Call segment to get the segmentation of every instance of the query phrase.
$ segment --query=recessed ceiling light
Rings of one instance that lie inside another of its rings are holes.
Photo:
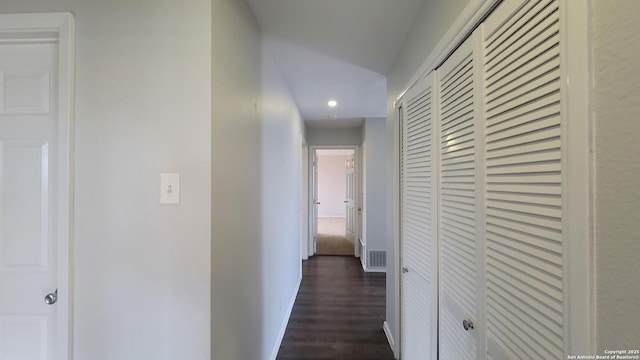
[[[337,101],[333,100],[331,100],[328,102],[328,106],[332,107],[336,107],[337,105]]]

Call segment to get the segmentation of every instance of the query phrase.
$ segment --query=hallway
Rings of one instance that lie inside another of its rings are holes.
[[[277,359],[352,360],[390,360],[394,358],[382,328],[385,314],[385,273],[365,273],[356,257],[331,256],[316,256],[303,263],[303,279]]]

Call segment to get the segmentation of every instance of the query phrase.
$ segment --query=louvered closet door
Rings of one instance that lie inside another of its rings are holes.
[[[478,244],[478,217],[482,209],[477,206],[482,199],[481,188],[481,180],[478,176],[478,150],[480,138],[481,120],[478,107],[480,71],[476,52],[474,48],[478,43],[477,31],[463,43],[438,70],[440,95],[439,145],[441,149],[440,196],[440,318],[439,326],[440,358],[465,360],[479,358],[483,344],[479,337],[478,301],[481,297],[479,284],[483,281],[479,258],[481,254]],[[475,327],[464,330],[463,320],[470,321]]]
[[[433,97],[433,76],[431,75],[422,80],[407,93],[405,105],[406,112],[403,118],[402,153],[403,160],[402,169],[403,190],[402,199],[402,320],[401,351],[403,360],[436,359],[437,354],[436,331],[436,321],[437,307],[435,274],[436,270],[435,232],[436,228],[434,209],[435,203],[433,173],[433,135],[434,102]]]
[[[564,359],[564,310],[561,181],[561,122],[559,10],[558,1],[504,1],[485,21],[483,41],[484,50],[486,95],[486,193],[487,285],[487,359]]]

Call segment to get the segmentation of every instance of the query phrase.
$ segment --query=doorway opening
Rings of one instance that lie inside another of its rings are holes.
[[[313,255],[328,255],[357,256],[359,227],[358,194],[357,147],[346,147],[344,148],[314,148],[311,154],[313,158],[311,176],[313,210],[311,214],[313,247]]]
[[[354,207],[355,197],[355,178],[354,174],[355,156],[355,151],[351,149],[321,149],[316,150],[318,161],[318,206],[317,222],[318,226],[316,245],[316,255],[355,255]]]

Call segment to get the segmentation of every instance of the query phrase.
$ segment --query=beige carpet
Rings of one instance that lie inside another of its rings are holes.
[[[345,236],[346,221],[346,218],[342,217],[318,217],[318,234],[333,235]]]
[[[316,255],[341,255],[354,256],[354,244],[345,237],[345,218],[335,217],[325,217],[321,218],[318,218],[318,233],[316,247]]]

